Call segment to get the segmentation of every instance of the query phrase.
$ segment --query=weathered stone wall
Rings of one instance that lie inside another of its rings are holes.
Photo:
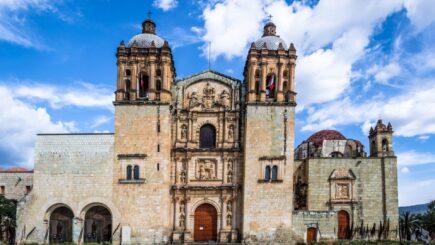
[[[115,159],[113,167],[114,202],[121,212],[122,219],[120,223],[122,229],[131,228],[131,242],[150,243],[157,243],[169,241],[173,224],[170,193],[170,169],[171,126],[169,105],[146,104],[148,105],[117,105],[115,112]],[[140,179],[136,181],[126,181],[126,169],[128,165],[138,165],[140,169]]]
[[[119,214],[112,202],[112,178],[113,142],[114,138],[112,134],[72,134],[68,135],[38,135],[35,150],[34,189],[19,204],[17,214],[17,223],[16,242],[21,243],[29,243],[33,242],[42,243],[48,243],[48,226],[51,213],[58,207],[67,207],[74,213],[73,228],[73,242],[79,242],[80,232],[83,228],[83,221],[87,209],[94,205],[100,205],[108,208],[112,214],[114,224],[119,220]]]
[[[0,186],[4,186],[4,196],[9,199],[13,199],[18,200],[22,199],[27,193],[26,186],[32,188],[33,184],[33,171],[23,172],[10,172],[4,171],[6,172],[0,172]]]
[[[293,204],[293,155],[294,133],[294,106],[270,106],[250,104],[246,108],[245,140],[244,144],[245,156],[243,195],[243,229],[242,234],[243,240],[250,242],[261,241],[268,241],[283,242],[288,241],[290,237],[282,236],[283,233],[291,237],[291,231]],[[264,170],[267,165],[278,165],[278,181],[264,181]]]
[[[317,239],[318,241],[322,240],[333,239],[336,237],[337,216],[335,211],[293,211],[293,229],[296,235],[296,240],[307,242],[307,228],[313,227],[318,229]]]
[[[385,220],[389,220],[390,224],[390,236],[394,238],[398,222],[397,173],[397,165],[395,156],[388,158],[311,158],[306,160],[308,167],[308,190],[307,199],[309,211],[344,210],[348,212],[355,227],[361,224],[362,221],[371,228],[375,222],[378,228],[380,223],[384,221],[384,208],[385,210]],[[330,179],[332,172],[338,169],[343,169],[350,170],[354,173],[355,178],[351,192],[352,201],[344,200],[340,202],[331,201],[334,191]],[[319,228],[321,229],[332,230],[337,228],[330,227],[335,223],[332,223],[328,226]],[[385,206],[383,205],[385,195]],[[383,170],[383,165],[385,165],[385,170]]]

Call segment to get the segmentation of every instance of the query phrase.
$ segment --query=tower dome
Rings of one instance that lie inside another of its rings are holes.
[[[165,43],[164,39],[155,34],[156,26],[156,24],[150,19],[146,19],[142,24],[142,33],[134,36],[128,43],[128,47],[132,47],[133,46],[141,48],[150,48],[152,47],[159,48],[163,47]]]
[[[287,45],[283,39],[276,35],[276,27],[274,23],[270,22],[268,22],[264,27],[264,29],[263,36],[255,42],[256,49],[260,50],[266,45],[265,47],[269,50],[276,50],[281,47],[279,46],[281,45],[283,49],[287,49]]]

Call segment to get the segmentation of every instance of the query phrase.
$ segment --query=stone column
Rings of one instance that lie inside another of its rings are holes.
[[[266,99],[266,86],[267,80],[266,82],[267,76],[267,63],[266,61],[262,61],[261,64],[261,73],[260,90],[260,101],[265,101]]]
[[[155,86],[156,80],[155,76],[156,68],[155,60],[153,59],[149,61],[149,100],[154,100],[155,98]]]
[[[79,218],[75,217],[74,219],[73,217],[73,241],[74,243],[78,243],[82,244],[84,242],[83,239],[83,220]]]
[[[277,101],[282,102],[284,100],[283,85],[283,70],[282,72],[283,63],[279,62],[281,63],[278,63],[278,73],[277,80],[278,78],[277,95]]]
[[[294,101],[295,99],[294,93],[295,91],[294,87],[295,69],[295,60],[291,60],[290,63],[289,80],[289,89],[291,94],[290,95],[290,101]]]

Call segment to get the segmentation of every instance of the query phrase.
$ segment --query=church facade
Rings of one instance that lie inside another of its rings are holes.
[[[296,60],[296,49],[277,36],[275,25],[270,22],[265,25],[263,36],[251,45],[247,55],[243,81],[209,70],[178,80],[170,47],[167,41],[156,35],[156,24],[151,20],[145,20],[142,32],[134,37],[126,44],[122,41],[117,50],[117,81],[115,95],[115,132],[111,134],[42,134],[37,137],[32,191],[19,202],[16,242],[20,243],[105,242],[128,244],[180,243],[205,241],[258,243],[271,242],[286,244],[299,241],[350,239],[356,225],[383,227],[385,238],[396,237],[398,219],[397,180],[397,162],[392,146],[392,127],[379,122],[369,133],[370,155],[364,153],[364,147],[359,141],[348,139],[338,132],[331,130],[320,131],[295,148],[294,144],[296,96],[294,83]]]

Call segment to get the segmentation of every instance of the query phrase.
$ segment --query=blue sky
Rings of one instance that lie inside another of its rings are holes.
[[[406,205],[427,202],[435,198],[435,50],[435,0],[393,0],[389,1],[363,0],[284,1],[280,0],[133,0],[125,1],[103,0],[0,0],[0,137],[0,163],[1,167],[18,166],[32,167],[35,137],[36,133],[87,132],[113,132],[113,96],[116,74],[115,51],[121,40],[127,41],[141,30],[140,24],[151,10],[153,19],[157,24],[157,33],[168,41],[173,50],[178,79],[208,69],[207,44],[211,43],[211,68],[241,80],[247,47],[261,35],[262,27],[270,13],[280,36],[288,43],[293,42],[298,50],[298,61],[296,69],[297,110],[296,131],[296,145],[320,129],[337,129],[350,138],[355,138],[367,145],[367,132],[379,117],[392,123],[395,131],[394,149],[398,157],[399,191],[400,205]]]

